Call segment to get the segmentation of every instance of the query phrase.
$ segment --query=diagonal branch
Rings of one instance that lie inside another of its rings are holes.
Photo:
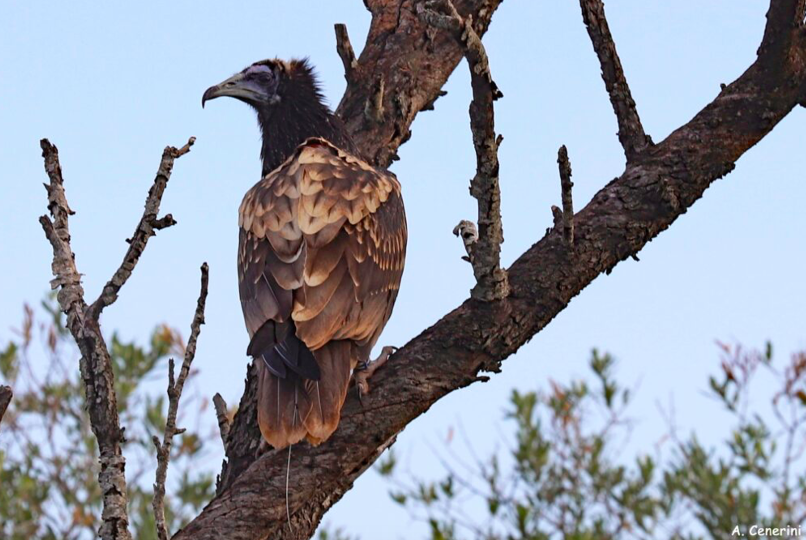
[[[470,191],[478,205],[478,237],[473,244],[472,255],[468,254],[477,283],[471,292],[473,298],[489,301],[505,298],[509,292],[506,272],[500,268],[500,256],[501,244],[504,240],[501,213],[498,148],[502,138],[496,136],[494,124],[494,101],[503,96],[491,75],[488,56],[479,36],[474,30],[471,18],[462,19],[451,0],[430,0],[417,6],[418,13],[422,20],[432,26],[449,32],[462,46],[470,71],[473,96],[469,111],[475,152],[477,159],[477,173],[471,181]]]
[[[629,87],[605,16],[603,0],[580,0],[583,18],[594,49],[600,61],[603,79],[618,122],[618,136],[625,153],[628,163],[637,158],[639,154],[652,144],[651,138],[646,135],[639,116]]]
[[[103,502],[102,521],[98,534],[103,540],[129,540],[125,468],[125,459],[121,451],[121,444],[124,438],[118,414],[113,372],[109,353],[98,319],[101,309],[114,301],[120,288],[131,273],[145,246],[148,236],[154,235],[150,224],[136,232],[130,251],[121,268],[111,282],[113,287],[109,295],[103,294],[94,308],[87,305],[70,242],[69,216],[74,214],[68,204],[65,194],[63,177],[57,148],[44,138],[41,143],[45,167],[50,182],[45,185],[48,195],[48,208],[52,217],[43,216],[39,219],[53,252],[52,271],[55,278],[50,282],[53,289],[59,289],[57,297],[61,309],[67,317],[67,325],[81,352],[80,368],[92,430],[98,442],[100,469],[98,476]],[[159,201],[170,174],[174,159],[189,150],[189,146],[179,150],[171,147],[166,148],[158,175],[148,200],[146,213],[156,219]]]
[[[356,57],[352,47],[346,25],[340,23],[334,25],[337,44],[337,51],[343,63],[345,74],[345,79],[350,83],[355,77],[355,71],[358,65]]]
[[[260,437],[255,418],[256,387],[254,366],[249,367],[247,386],[229,436],[227,465],[222,473],[221,490],[200,515],[174,537],[204,539],[305,538],[311,535],[325,512],[335,504],[403,428],[446,394],[476,381],[480,370],[492,370],[544,327],[595,278],[641,250],[644,245],[667,228],[702,196],[708,186],[731,171],[737,159],[764,137],[806,96],[806,51],[802,37],[795,37],[782,58],[760,58],[737,80],[726,88],[712,103],[651,150],[640,163],[628,163],[622,175],[605,185],[575,217],[575,257],[568,259],[561,229],[551,231],[507,269],[512,292],[504,301],[487,303],[469,299],[407,344],[373,380],[374,390],[362,408],[352,393],[346,401],[338,431],[320,447],[301,445],[296,449],[289,504],[295,534],[289,532],[285,517],[286,454],[273,450],[254,460]],[[363,56],[369,77],[393,68],[405,57],[409,73],[420,73],[424,65],[431,66],[426,98],[433,98],[440,89],[431,84],[446,77],[444,58],[459,59],[455,39],[441,40],[437,35],[427,57],[422,56],[417,37],[406,43],[396,29],[402,27],[411,36],[423,36],[424,30],[412,16],[411,3],[374,1],[373,24]],[[368,93],[349,87],[339,112],[358,137],[361,149],[377,163],[387,163],[419,109],[415,108],[387,125],[366,126],[360,106]],[[376,4],[399,4],[399,23],[389,23],[389,15]],[[391,92],[409,92],[410,86],[393,74],[389,78]],[[479,3],[457,2],[457,10],[474,9],[474,21],[482,10]],[[373,46],[383,34],[389,41],[382,51]]]
[[[0,422],[1,424],[4,415],[10,403],[13,396],[13,392],[11,388],[7,386],[0,385]]]
[[[131,275],[150,238],[155,235],[156,231],[177,224],[170,213],[159,220],[157,217],[164,192],[171,175],[175,160],[189,152],[191,147],[195,142],[195,137],[191,137],[185,146],[179,149],[172,147],[165,148],[154,182],[146,199],[144,212],[131,239],[128,239],[129,247],[120,266],[105,286],[100,296],[90,307],[90,315],[97,320],[104,308],[114,303],[118,296],[119,291]]]
[[[156,449],[158,463],[155,476],[154,493],[152,504],[158,536],[160,540],[168,540],[168,534],[165,519],[164,499],[166,490],[165,485],[167,477],[167,472],[174,435],[184,434],[185,428],[177,428],[176,424],[179,404],[185,382],[190,372],[191,364],[195,357],[196,343],[201,330],[201,325],[205,323],[204,314],[208,291],[209,269],[206,261],[201,267],[201,288],[194,317],[191,326],[191,333],[185,351],[183,363],[181,367],[178,379],[174,379],[174,361],[172,357],[169,361],[169,382],[167,390],[169,401],[168,413],[162,443],[155,434],[152,439]]]

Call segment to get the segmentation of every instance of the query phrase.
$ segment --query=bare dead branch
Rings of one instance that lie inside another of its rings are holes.
[[[53,219],[44,216],[40,217],[40,222],[52,247],[53,253],[52,271],[55,277],[51,282],[52,289],[60,288],[57,297],[61,310],[67,315],[67,325],[81,351],[80,370],[84,385],[92,429],[98,441],[100,457],[99,482],[102,494],[103,510],[99,536],[105,540],[129,540],[125,470],[125,459],[122,454],[120,444],[123,439],[123,431],[120,426],[110,358],[98,321],[89,315],[79,272],[76,267],[74,254],[70,245],[69,218],[73,213],[66,200],[57,148],[44,138],[41,143],[46,170],[50,181],[45,186],[48,193],[48,207]]]
[[[13,392],[11,388],[12,387],[0,385],[0,422],[1,424],[4,415],[10,403],[13,396]]]
[[[475,245],[478,240],[478,234],[476,226],[473,222],[466,220],[461,220],[453,230],[453,234],[462,238],[467,255],[462,257],[462,259],[472,263]]]
[[[102,494],[103,511],[99,535],[103,540],[129,540],[125,469],[125,459],[121,451],[123,434],[117,410],[117,403],[110,357],[98,320],[102,309],[114,302],[120,289],[130,275],[154,230],[170,226],[175,222],[170,214],[157,220],[159,205],[175,159],[188,152],[195,139],[191,138],[187,145],[179,149],[171,147],[166,148],[153,186],[146,201],[146,210],[130,242],[130,246],[123,263],[92,307],[87,305],[70,242],[69,217],[73,213],[67,202],[57,148],[45,138],[40,142],[49,183],[45,184],[48,195],[48,208],[53,219],[43,216],[39,219],[53,252],[52,270],[55,277],[51,282],[52,289],[59,289],[57,297],[61,309],[67,317],[67,325],[81,352],[80,368],[93,433],[98,441],[100,469],[98,479]]]
[[[155,231],[177,224],[170,214],[162,218],[157,218],[162,198],[171,174],[175,160],[190,151],[190,147],[195,143],[195,137],[191,137],[186,145],[178,149],[169,146],[164,149],[161,161],[153,184],[146,199],[144,212],[137,226],[133,235],[128,241],[129,247],[120,266],[105,286],[99,297],[90,307],[90,316],[95,319],[99,317],[104,308],[114,303],[118,296],[119,291],[131,275],[143,252],[149,239],[157,233]]]
[[[162,443],[156,435],[152,439],[156,449],[158,463],[155,476],[154,493],[152,503],[159,540],[168,540],[168,535],[164,507],[165,485],[173,437],[184,432],[184,428],[177,428],[176,423],[179,405],[184,385],[189,374],[192,362],[195,357],[196,345],[204,319],[204,313],[208,291],[209,269],[206,262],[201,265],[201,289],[191,327],[191,333],[185,351],[184,359],[181,367],[178,379],[174,380],[174,361],[172,357],[169,361],[169,382],[167,390],[169,401],[168,413]]]
[[[652,145],[652,141],[645,133],[633,99],[605,16],[603,0],[580,0],[583,19],[594,48],[601,65],[602,75],[619,127],[618,136],[625,153],[628,162],[634,160],[643,150]]]
[[[451,0],[429,0],[417,6],[418,14],[428,24],[447,31],[463,46],[470,71],[473,96],[469,111],[477,162],[477,173],[471,181],[470,193],[478,203],[478,238],[473,247],[473,255],[469,256],[477,283],[470,293],[473,298],[489,301],[505,298],[509,292],[506,272],[500,266],[500,246],[504,239],[500,207],[500,197],[498,147],[501,140],[495,136],[493,101],[503,96],[490,74],[489,59],[479,36],[474,30],[471,18],[462,19]]]
[[[228,408],[226,402],[220,394],[216,393],[213,397],[213,402],[221,438],[225,451],[226,451],[228,441],[230,426],[230,421],[228,415]]]
[[[574,217],[572,193],[573,183],[571,180],[571,167],[566,148],[563,144],[558,152],[558,160],[559,172],[561,180],[562,212],[562,220],[564,236],[566,242],[569,246],[573,246],[574,242]]]
[[[345,79],[349,82],[355,77],[355,73],[358,63],[352,46],[350,40],[346,25],[341,23],[334,24],[337,46],[337,51],[343,63],[345,74]]]

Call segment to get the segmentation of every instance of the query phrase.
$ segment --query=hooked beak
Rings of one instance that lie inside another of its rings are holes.
[[[207,89],[204,93],[202,99],[202,107],[204,108],[205,102],[222,96],[233,97],[249,103],[253,103],[261,101],[266,98],[258,88],[244,80],[244,76],[241,72],[222,82]]]

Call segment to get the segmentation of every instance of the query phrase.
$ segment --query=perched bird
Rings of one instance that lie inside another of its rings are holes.
[[[393,174],[366,164],[341,120],[328,109],[308,60],[281,61],[276,59],[257,62],[205,92],[201,102],[224,96],[237,98],[255,108],[262,133],[262,179],[247,192],[239,209],[238,277],[241,303],[250,340],[247,353],[256,360],[258,376],[258,422],[264,439],[275,448],[284,448],[305,438],[315,446],[328,438],[337,427],[353,370],[366,368],[370,354],[393,310],[403,270],[407,240],[407,228],[400,184]]]

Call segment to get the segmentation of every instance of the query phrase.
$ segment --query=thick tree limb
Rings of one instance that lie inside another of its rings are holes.
[[[190,371],[191,364],[195,357],[196,345],[204,319],[206,300],[208,292],[209,270],[206,262],[201,265],[201,288],[194,317],[191,326],[191,333],[186,346],[183,362],[180,371],[179,376],[175,381],[174,372],[174,361],[172,357],[169,361],[169,381],[167,391],[169,402],[168,414],[162,444],[156,434],[152,440],[156,449],[158,463],[155,476],[154,492],[152,504],[158,536],[159,540],[168,540],[168,533],[165,518],[164,501],[167,472],[174,435],[178,435],[184,432],[185,428],[177,428],[176,424],[179,404],[184,386]]]
[[[120,288],[131,273],[145,246],[148,236],[153,235],[151,225],[142,223],[151,215],[155,219],[162,193],[170,175],[174,159],[188,151],[190,145],[180,150],[170,147],[165,150],[158,174],[147,201],[146,213],[131,242],[132,246],[120,269],[115,273],[108,293],[103,293],[93,308],[86,304],[81,279],[70,243],[69,218],[74,212],[70,209],[65,195],[63,178],[57,148],[44,138],[41,143],[49,183],[45,185],[48,195],[48,207],[53,220],[44,215],[39,220],[52,247],[53,253],[52,271],[55,277],[51,282],[52,289],[59,289],[57,297],[61,309],[67,317],[67,325],[81,353],[80,367],[92,429],[98,441],[100,469],[99,477],[103,506],[99,536],[105,540],[129,540],[125,470],[125,460],[121,452],[121,446],[124,436],[119,420],[111,362],[98,319],[101,309],[115,301]]]
[[[448,77],[464,54],[463,49],[452,36],[446,33],[427,31],[428,26],[418,18],[416,7],[423,0],[373,0],[365,2],[373,17],[366,44],[359,58],[358,67],[361,71],[361,77],[349,83],[336,112],[345,121],[365,158],[375,165],[387,167],[397,158],[397,149],[411,137],[410,127],[418,112],[433,105]],[[462,17],[471,16],[475,32],[481,37],[502,0],[455,0],[454,4]],[[383,122],[379,124],[364,114],[367,102],[376,96],[379,77],[383,76],[385,91],[382,97]]]
[[[503,236],[499,179],[498,146],[501,138],[496,137],[494,122],[494,101],[503,96],[491,75],[487,54],[479,36],[474,30],[471,18],[463,19],[450,0],[429,0],[417,6],[418,14],[423,21],[432,26],[449,32],[461,45],[470,70],[473,98],[469,109],[471,128],[477,161],[477,173],[471,181],[470,193],[478,202],[478,237],[473,246],[473,255],[469,256],[477,283],[471,291],[472,298],[488,301],[503,299],[509,292],[506,272],[500,268],[500,253]]]
[[[255,419],[255,369],[249,366],[246,391],[230,432],[227,454],[229,462],[222,474],[221,492],[176,538],[212,539],[307,538],[312,534],[321,518],[404,427],[447,393],[476,381],[480,370],[496,370],[500,363],[544,327],[590,282],[628,257],[633,256],[699,199],[711,183],[732,170],[736,160],[774,128],[806,95],[806,55],[801,28],[790,27],[792,47],[784,50],[783,57],[765,54],[690,121],[627,166],[622,175],[605,186],[575,217],[575,256],[569,259],[561,227],[551,231],[507,269],[513,293],[500,302],[485,303],[470,299],[407,344],[373,379],[373,389],[362,408],[352,392],[345,405],[339,429],[326,443],[316,448],[305,445],[295,447],[289,505],[295,533],[290,532],[285,519],[285,452],[270,451],[253,462],[260,438]],[[377,9],[367,46],[361,56],[370,77],[410,61],[409,73],[421,74],[427,64],[432,70],[430,77],[410,76],[428,93],[416,103],[424,104],[440,90],[432,81],[445,78],[461,56],[454,42],[434,36],[426,58],[419,49],[424,31],[403,2],[396,18],[383,9]],[[415,106],[386,125],[368,126],[363,119],[363,104],[369,92],[349,88],[339,111],[357,134],[362,149],[378,163],[388,164],[417,110]],[[408,96],[410,80],[389,73],[387,91]],[[491,7],[483,1],[473,4],[478,13]],[[409,42],[397,31],[401,26],[408,30]],[[456,5],[466,18],[467,2]],[[452,65],[443,61],[450,54],[454,60]],[[374,6],[390,4],[376,0]]]
[[[10,403],[13,396],[13,392],[11,388],[12,387],[0,385],[0,422],[1,424],[4,415]]]
[[[618,122],[618,136],[625,153],[628,162],[635,160],[643,150],[652,144],[651,140],[645,133],[633,99],[605,16],[603,0],[580,0],[583,18],[594,49],[600,61],[603,79]]]

